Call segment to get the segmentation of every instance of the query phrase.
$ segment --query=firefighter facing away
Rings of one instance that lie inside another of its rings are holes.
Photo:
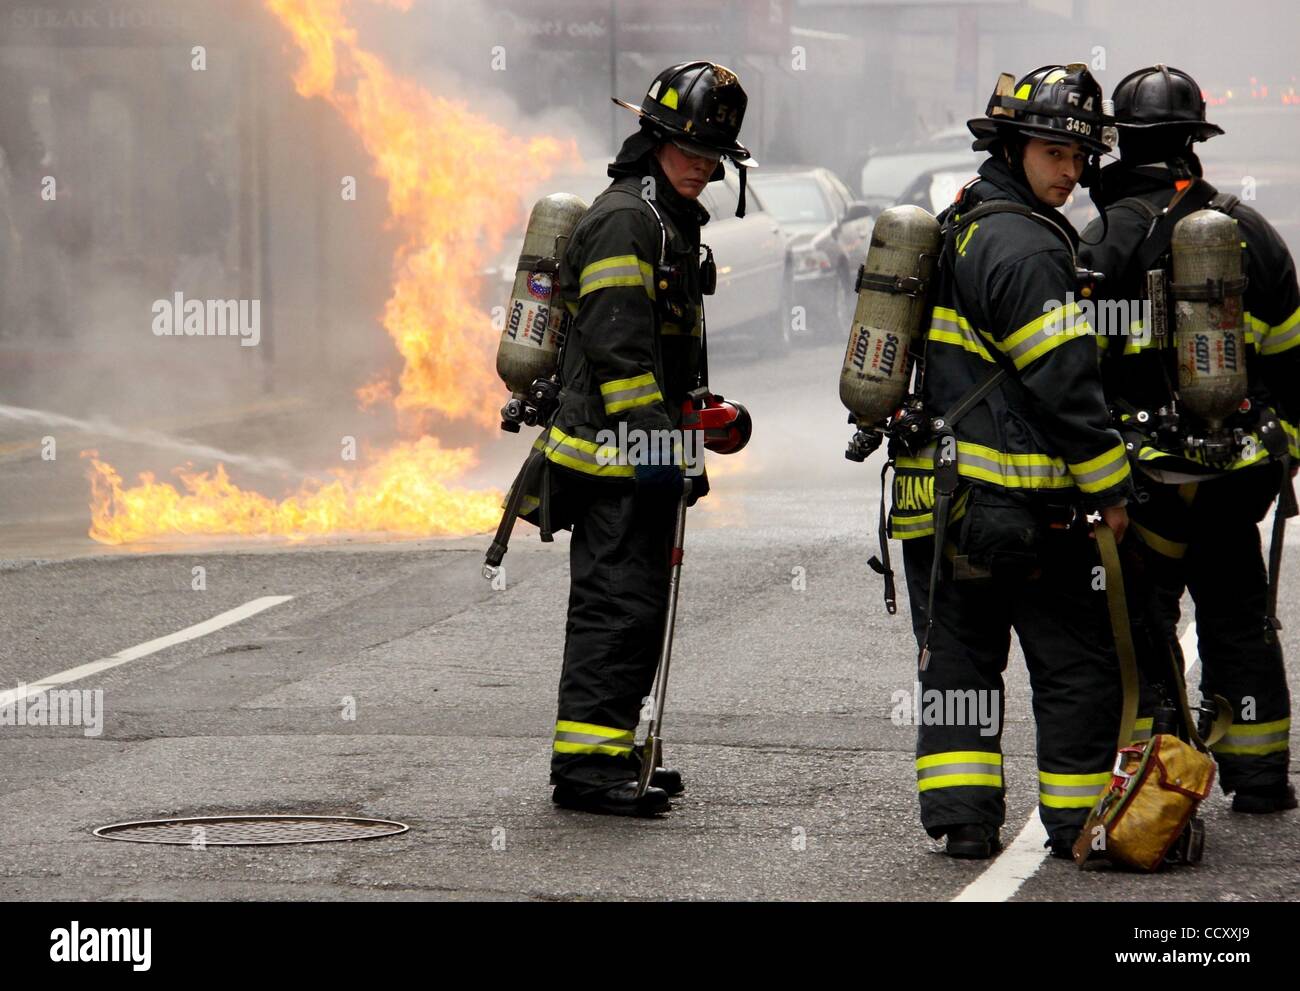
[[[983,117],[968,121],[976,149],[990,152],[976,178],[941,216],[943,246],[919,382],[922,405],[938,432],[926,446],[905,449],[890,441],[896,471],[889,523],[891,536],[902,540],[913,628],[921,648],[918,677],[922,698],[989,693],[999,717],[995,726],[945,717],[919,720],[916,766],[922,825],[953,857],[986,858],[998,852],[1005,812],[1001,724],[1003,677],[1014,628],[1028,664],[1036,723],[1040,814],[1054,855],[1066,858],[1089,810],[1108,781],[1120,719],[1121,690],[1105,599],[1094,580],[1099,557],[1084,516],[1095,511],[1122,538],[1131,474],[1120,437],[1109,425],[1091,329],[1078,313],[1077,234],[1060,210],[1078,184],[1095,180],[1106,125],[1100,87],[1084,65],[1045,65],[1016,81],[1004,73]],[[936,485],[951,478],[951,501],[935,499]]]
[[[608,171],[613,181],[579,220],[560,263],[560,289],[573,317],[560,368],[561,403],[540,444],[558,480],[572,529],[570,598],[552,758],[553,801],[564,807],[607,814],[648,815],[666,808],[671,796],[684,790],[679,772],[657,768],[644,795],[636,797],[640,761],[632,746],[642,704],[652,685],[665,619],[675,514],[683,489],[684,463],[671,457],[663,464],[630,463],[637,433],[680,429],[683,402],[702,382],[703,313],[700,229],[709,215],[696,201],[708,182],[723,178],[723,156],[741,169],[740,216],[744,209],[744,169],[755,164],[738,138],[748,98],[734,73],[718,64],[698,61],[671,66],[656,77],[639,107],[616,101],[639,115],[639,129],[626,140]],[[603,431],[629,438],[627,451],[609,450]],[[707,478],[692,477],[691,501],[707,492]]]
[[[1113,93],[1121,159],[1105,169],[1106,236],[1099,219],[1085,234],[1087,263],[1104,273],[1107,298],[1146,305],[1120,335],[1101,335],[1105,388],[1132,455],[1139,492],[1133,507],[1133,540],[1128,548],[1148,607],[1134,611],[1144,621],[1136,639],[1146,672],[1143,697],[1145,733],[1150,734],[1152,708],[1170,693],[1168,651],[1181,660],[1177,634],[1180,596],[1186,588],[1194,600],[1204,697],[1220,694],[1233,706],[1232,727],[1214,748],[1222,784],[1237,811],[1264,813],[1296,808],[1296,795],[1288,782],[1290,705],[1277,622],[1257,526],[1280,491],[1288,501],[1300,419],[1300,295],[1294,262],[1279,235],[1257,211],[1206,183],[1193,144],[1224,133],[1207,119],[1200,88],[1186,72],[1158,64],[1130,73]],[[1177,360],[1188,303],[1153,305],[1161,295],[1178,299],[1170,257],[1176,223],[1205,208],[1227,216],[1228,250],[1244,252],[1244,365],[1233,362],[1240,391],[1226,397],[1231,412],[1218,431],[1224,439],[1214,450],[1214,430],[1197,414],[1191,364]]]

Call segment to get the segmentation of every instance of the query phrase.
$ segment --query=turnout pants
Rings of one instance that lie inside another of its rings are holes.
[[[1146,597],[1146,610],[1134,610],[1135,625],[1145,627],[1135,639],[1142,658],[1143,692],[1139,736],[1149,736],[1152,710],[1162,694],[1170,695],[1169,650],[1183,663],[1177,632],[1182,594],[1186,588],[1194,603],[1198,652],[1202,663],[1201,694],[1223,696],[1233,708],[1233,721],[1226,737],[1213,747],[1223,790],[1270,788],[1286,783],[1289,764],[1290,700],[1280,641],[1267,622],[1267,573],[1259,527],[1279,489],[1280,464],[1262,464],[1209,481],[1178,486],[1157,483],[1137,472],[1140,498],[1129,506],[1131,522],[1130,570],[1140,576],[1137,586]]]
[[[973,823],[999,828],[1005,819],[1003,758],[1000,743],[1004,707],[1003,678],[1014,628],[1027,661],[1036,724],[1039,804],[1042,821],[1054,839],[1078,830],[1110,778],[1119,728],[1121,688],[1104,590],[1094,587],[1100,561],[1095,545],[1084,530],[1053,531],[1043,551],[1040,577],[953,580],[946,561],[934,601],[935,623],[928,642],[931,654],[926,670],[918,672],[920,700],[916,767],[923,827],[936,839],[954,824]],[[905,540],[904,559],[913,626],[919,643],[925,632],[927,600],[934,538]],[[970,719],[971,709],[996,715],[996,720]]]
[[[660,651],[666,614],[676,499],[639,495],[632,484],[581,479],[572,481],[574,519],[570,552],[571,585],[550,780],[587,793],[637,778],[641,765],[632,743],[643,700],[651,690]],[[566,499],[571,485],[566,477]]]

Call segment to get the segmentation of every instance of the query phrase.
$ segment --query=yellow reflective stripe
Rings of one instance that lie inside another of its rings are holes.
[[[928,755],[916,759],[918,792],[922,792],[938,788],[975,786],[1003,788],[1001,753],[962,751]]]
[[[1289,448],[1291,457],[1300,460],[1300,430],[1295,426],[1284,420],[1280,422],[1289,440]]]
[[[938,753],[916,758],[915,763],[917,770],[922,770],[951,763],[983,763],[1001,766],[1003,762],[1002,754],[995,752],[958,751],[952,752]]]
[[[1137,719],[1134,724],[1134,728],[1132,736],[1131,743],[1140,744],[1150,739],[1152,735],[1153,723],[1153,717],[1143,717]]]
[[[655,381],[653,371],[635,376],[606,382],[600,385],[600,390],[603,395],[640,387],[646,385],[654,384]]]
[[[1011,488],[1072,488],[1075,482],[1062,459],[1041,453],[1010,453],[967,441],[958,441],[958,470],[960,475]],[[932,471],[934,447],[932,443],[921,450],[919,456],[899,457],[896,462],[896,468]]]
[[[1184,543],[1175,542],[1160,536],[1134,520],[1130,518],[1129,525],[1146,545],[1166,557],[1173,559],[1180,559],[1185,556],[1188,545]]]
[[[1269,331],[1269,325],[1264,321],[1256,317],[1247,310],[1243,314],[1243,320],[1245,327],[1247,344],[1253,343],[1258,348],[1267,336]]]
[[[618,728],[567,720],[556,720],[556,732],[572,732],[597,736],[613,741],[622,741],[631,742],[634,738],[634,730]]]
[[[593,442],[568,435],[556,426],[552,426],[544,441],[540,438],[534,446],[542,448],[548,460],[588,474],[610,477],[633,477],[634,469],[631,464],[618,463],[623,460],[618,449],[611,446],[601,446]]]
[[[968,244],[980,224],[976,222],[969,225],[966,232],[957,244],[957,250],[960,255],[964,256]]]
[[[1010,351],[1020,344],[1052,325],[1058,329],[1062,329],[1065,318],[1079,312],[1080,308],[1077,303],[1071,303],[1056,308],[1027,323],[998,343],[999,348],[1005,352]]]
[[[1107,784],[1111,777],[1111,772],[1107,771],[1082,774],[1068,774],[1049,772],[1039,770],[1038,775],[1040,784],[1057,786],[1076,787],[1082,786],[1097,787]]]
[[[1259,350],[1262,355],[1274,355],[1288,350],[1300,344],[1300,307],[1281,324],[1271,327],[1263,334]]]
[[[969,786],[980,786],[998,788],[1003,788],[1003,780],[1001,775],[989,774],[951,774],[928,778],[918,781],[918,793],[938,788]]]
[[[538,498],[530,495],[525,495],[522,500],[517,515],[524,516],[531,512],[539,506],[540,502]]]
[[[553,745],[554,752],[572,754],[599,754],[616,757],[631,756],[634,748],[634,731],[573,721],[557,720]]]
[[[995,342],[999,350],[1012,361],[1017,370],[1022,370],[1042,355],[1075,337],[1094,335],[1088,321],[1075,322],[1066,327],[1067,320],[1081,312],[1077,302],[1056,308],[1029,322],[1011,334],[1005,340]]]
[[[1154,335],[1146,330],[1142,319],[1131,322],[1123,353],[1126,355],[1139,353],[1144,349],[1155,345]]]
[[[1068,466],[1073,479],[1083,493],[1094,493],[1102,491],[1129,476],[1130,470],[1124,444],[1120,443],[1107,451],[1085,462]]]
[[[1233,723],[1222,740],[1211,748],[1215,754],[1260,756],[1275,753],[1282,753],[1289,750],[1289,737],[1291,718],[1286,718],[1266,723]]]
[[[1057,809],[1090,808],[1096,803],[1100,793],[1112,778],[1110,772],[1098,772],[1087,774],[1066,774],[1047,772],[1039,770],[1039,801],[1044,806]]]
[[[604,258],[587,265],[582,271],[579,278],[579,298],[600,289],[618,286],[642,286],[651,299],[655,298],[652,266],[635,255],[623,255]]]
[[[1062,459],[1043,454],[1004,452],[968,441],[958,441],[958,474],[1010,488],[1071,488],[1074,483]]]
[[[932,311],[932,323],[927,335],[929,339],[942,343],[961,347],[991,363],[995,360],[980,338],[979,333],[966,319],[951,308],[935,306]]]
[[[659,390],[653,372],[636,376],[604,383],[600,386],[606,414],[613,414],[624,410],[642,406],[664,398]]]
[[[651,391],[632,397],[605,403],[605,412],[611,415],[624,410],[646,405],[663,399],[661,392],[656,388]]]

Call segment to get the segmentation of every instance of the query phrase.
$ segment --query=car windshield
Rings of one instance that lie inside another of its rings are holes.
[[[816,180],[811,177],[790,176],[786,177],[766,177],[760,180],[751,178],[760,193],[766,211],[780,223],[830,223],[832,219],[829,206]]]

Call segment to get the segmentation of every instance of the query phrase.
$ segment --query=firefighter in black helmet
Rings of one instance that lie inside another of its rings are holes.
[[[1106,274],[1105,296],[1137,306],[1151,303],[1150,285],[1163,285],[1174,223],[1199,209],[1219,210],[1236,222],[1244,251],[1247,391],[1227,426],[1241,431],[1242,445],[1233,460],[1215,465],[1189,455],[1182,438],[1199,427],[1176,400],[1179,374],[1172,341],[1176,320],[1160,321],[1161,309],[1172,315],[1176,307],[1144,307],[1143,320],[1102,336],[1104,381],[1118,422],[1131,444],[1140,496],[1133,507],[1135,569],[1150,604],[1137,639],[1150,679],[1144,687],[1142,731],[1149,736],[1152,708],[1171,692],[1167,652],[1181,659],[1177,634],[1180,595],[1189,590],[1195,604],[1204,696],[1221,695],[1234,707],[1231,729],[1214,748],[1222,784],[1237,811],[1268,813],[1297,807],[1288,779],[1290,714],[1288,687],[1258,527],[1280,490],[1289,501],[1300,411],[1300,295],[1294,262],[1277,232],[1257,211],[1207,184],[1193,146],[1224,132],[1206,119],[1205,101],[1195,79],[1178,69],[1159,64],[1130,73],[1113,93],[1121,159],[1105,169],[1105,235],[1099,220],[1085,234],[1087,264]]]
[[[743,215],[743,169],[755,164],[738,140],[747,98],[735,74],[720,65],[699,61],[671,66],[656,77],[639,107],[617,101],[640,116],[640,129],[626,140],[608,172],[614,180],[582,217],[564,253],[560,273],[562,294],[574,317],[560,372],[563,389],[559,409],[539,443],[559,478],[572,527],[570,599],[552,759],[553,801],[565,807],[608,814],[643,815],[659,812],[683,786],[678,772],[657,768],[643,797],[635,796],[640,762],[632,746],[643,699],[650,692],[665,620],[675,508],[683,490],[684,472],[698,468],[670,457],[655,465],[631,453],[637,436],[662,437],[681,426],[683,400],[701,383],[704,290],[709,290],[711,255],[702,278],[700,228],[710,217],[695,201],[708,182],[723,178],[723,156],[740,167],[742,188],[738,215]],[[691,501],[708,491],[705,475],[692,477]]]
[[[1028,663],[1036,719],[1039,805],[1053,854],[1066,858],[1087,814],[1110,777],[1120,716],[1120,683],[1104,595],[1092,583],[1099,558],[1083,516],[1097,510],[1119,537],[1124,532],[1130,471],[1120,437],[1109,425],[1090,326],[1079,319],[1076,233],[1060,210],[1080,180],[1095,180],[1106,125],[1101,89],[1084,65],[1045,65],[1019,80],[1004,73],[984,117],[969,121],[976,149],[990,152],[977,177],[940,217],[945,239],[924,359],[921,399],[937,435],[921,450],[890,448],[897,468],[890,519],[891,536],[903,540],[910,606],[921,654],[918,677],[923,702],[915,761],[923,827],[955,857],[986,858],[998,851],[1005,811],[1001,726],[1003,675],[1014,628]],[[965,719],[932,712],[931,698],[967,700]],[[980,692],[995,720],[985,723],[970,716]],[[936,501],[936,486],[953,497]]]

